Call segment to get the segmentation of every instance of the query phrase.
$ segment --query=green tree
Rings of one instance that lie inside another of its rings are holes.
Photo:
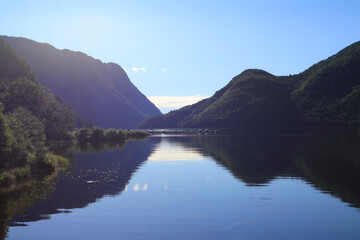
[[[43,161],[46,152],[45,143],[45,135],[44,126],[40,120],[29,111],[22,107],[19,107],[14,111],[8,114],[7,117],[9,129],[9,145],[11,149],[11,157],[13,166],[24,165],[27,160],[33,161]]]
[[[6,127],[5,118],[2,112],[3,111],[3,107],[1,103],[0,104],[0,168],[2,168],[5,164],[4,159],[5,161],[5,156],[8,144],[8,137],[6,131]]]
[[[33,113],[38,116],[40,115],[42,109],[41,108],[44,98],[44,93],[40,87],[40,86],[26,78],[21,77],[10,83],[6,92],[4,102],[5,108],[5,112],[10,112],[14,111],[17,107],[22,107],[26,108]]]

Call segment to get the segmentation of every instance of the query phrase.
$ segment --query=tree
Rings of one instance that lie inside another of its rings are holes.
[[[6,152],[8,143],[8,137],[6,131],[6,127],[5,118],[2,112],[3,111],[3,107],[1,103],[0,104],[0,168],[4,166],[5,165],[5,161],[4,163],[5,156],[4,156]]]
[[[9,141],[10,141],[9,145],[11,148],[11,158],[13,162],[12,165],[22,165],[26,163],[28,157],[32,154],[36,159],[36,161],[41,161],[44,159],[45,151],[45,135],[44,126],[40,120],[29,111],[22,107],[19,107],[14,111],[8,114],[7,117],[9,129]]]
[[[43,105],[44,95],[45,95],[43,89],[38,85],[25,77],[21,77],[10,83],[7,90],[5,94],[4,102],[5,108],[5,112],[10,112],[14,111],[17,107],[23,107],[27,109],[36,115],[40,117],[41,107],[42,103]]]

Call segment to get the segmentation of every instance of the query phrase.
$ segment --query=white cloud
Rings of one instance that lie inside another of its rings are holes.
[[[162,71],[164,74],[167,70],[167,68],[163,68]]]
[[[194,96],[149,96],[148,99],[156,105],[156,106],[162,110],[172,110],[180,108],[184,106],[193,104],[203,99],[208,98],[208,96],[203,96],[198,95]]]
[[[143,72],[147,72],[148,71],[144,68],[142,68],[132,67],[131,70],[135,73]]]

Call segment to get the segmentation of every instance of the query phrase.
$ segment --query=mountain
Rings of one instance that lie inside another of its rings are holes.
[[[264,71],[255,69],[246,70],[231,80],[225,87],[218,91],[211,97],[167,114],[150,118],[141,123],[140,128],[173,128],[177,127],[238,128],[245,130],[274,130],[299,128],[311,124],[360,124],[360,42],[356,42],[333,56],[314,65],[298,75],[278,77]]]
[[[247,70],[232,79],[225,87],[218,91],[211,97],[194,104],[169,113],[164,115],[151,118],[145,121],[140,127],[145,128],[162,128],[185,127],[206,127],[210,128],[214,127],[231,128],[260,128],[289,127],[296,124],[300,118],[295,106],[288,100],[290,97],[289,92],[290,84],[280,78],[261,70],[251,69],[253,70]],[[285,125],[283,119],[288,119]]]
[[[360,42],[356,42],[342,50],[335,55],[314,65],[299,75],[295,76],[295,84],[294,89],[291,94],[291,99],[301,111],[305,118],[309,122],[334,123],[360,123]]]
[[[0,112],[6,114],[9,122],[8,127],[13,130],[23,127],[30,132],[29,126],[24,126],[30,123],[33,116],[44,127],[45,133],[48,140],[58,139],[62,139],[67,136],[67,132],[73,128],[76,116],[72,110],[58,98],[42,86],[32,71],[30,67],[23,59],[19,58],[4,40],[0,39]],[[22,137],[26,138],[26,133],[20,130],[21,134],[13,137]],[[13,122],[12,113],[15,113],[20,118]],[[33,131],[30,135],[34,136],[36,135]],[[25,115],[30,117],[25,119]]]
[[[148,117],[161,114],[159,110],[133,85],[124,70],[118,65],[114,63],[104,63],[85,54],[68,50],[59,50],[48,44],[44,43],[39,43],[29,39],[14,37],[1,36],[17,53],[21,57],[28,63],[41,83],[47,88],[51,89],[52,92],[62,97],[64,101],[71,104],[72,108],[86,119],[91,121],[96,125],[105,128],[135,128]]]

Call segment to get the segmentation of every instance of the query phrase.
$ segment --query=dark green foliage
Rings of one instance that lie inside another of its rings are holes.
[[[46,110],[46,114],[44,118],[45,122],[45,126],[46,134],[48,140],[56,140],[60,139],[65,140],[71,140],[71,135],[70,137],[69,132],[74,126],[74,117],[75,119],[74,113],[71,109],[70,106],[63,106],[54,102],[56,104],[54,104],[47,109]]]
[[[174,128],[178,127],[225,128],[239,128],[244,130],[279,131],[285,131],[291,129],[298,129],[310,124],[318,123],[327,124],[360,124],[360,42],[357,42],[331,57],[313,66],[304,72],[297,75],[286,77],[278,77],[261,70],[247,70],[232,79],[224,88],[217,92],[210,98],[201,101],[197,103],[166,114],[148,119],[141,124],[139,128]]]
[[[40,120],[29,111],[24,108],[20,107],[7,115],[9,130],[9,144],[11,147],[10,155],[11,163],[11,167],[21,166],[27,163],[27,161],[33,165],[36,161],[43,161],[46,153],[45,148],[45,135],[44,126]]]
[[[125,131],[121,129],[119,129],[117,133],[118,135],[118,139],[123,140],[124,138],[125,140],[127,136],[126,135]]]
[[[121,140],[119,133],[119,131],[115,129],[110,129],[106,130],[104,134],[104,138],[111,142],[115,142]]]
[[[8,142],[8,135],[6,131],[6,125],[5,120],[6,120],[2,112],[3,111],[1,102],[0,104],[0,169],[5,165],[4,158],[5,160],[5,155],[7,150]]]
[[[149,133],[144,131],[125,131],[126,138],[131,139],[140,139],[147,138],[149,135]]]
[[[5,106],[5,112],[10,112],[19,107],[24,107],[33,113],[45,123],[46,135],[49,140],[58,139],[67,139],[67,132],[73,128],[74,124],[74,114],[69,106],[63,105],[55,99],[53,95],[45,90],[41,85],[26,78],[21,77],[10,83],[3,95],[4,96],[2,100]]]
[[[310,122],[333,123],[360,123],[360,99],[359,95],[360,81],[360,41],[353,44],[331,57],[316,64],[304,72],[296,76],[297,82],[296,86],[292,94],[292,99],[301,110],[305,117]]]
[[[89,140],[90,130],[89,132],[90,128],[83,128],[79,130],[76,133],[76,137],[79,142],[88,142]]]
[[[105,134],[104,130],[98,127],[94,127],[90,133],[89,138],[90,142],[95,142],[93,143],[99,142],[103,142],[105,135]]]
[[[98,127],[95,127],[91,128],[84,128],[80,129],[75,132],[75,136],[78,142],[81,143],[85,143],[89,142],[94,143],[100,143],[105,141],[105,135],[106,137],[105,130],[104,130]]]
[[[43,90],[35,83],[31,81],[26,78],[20,77],[10,83],[5,92],[4,97],[2,100],[5,106],[5,112],[9,112],[13,111],[20,106],[26,108],[33,113],[37,115],[40,115],[42,105],[43,101],[43,97],[44,93],[40,90]]]

